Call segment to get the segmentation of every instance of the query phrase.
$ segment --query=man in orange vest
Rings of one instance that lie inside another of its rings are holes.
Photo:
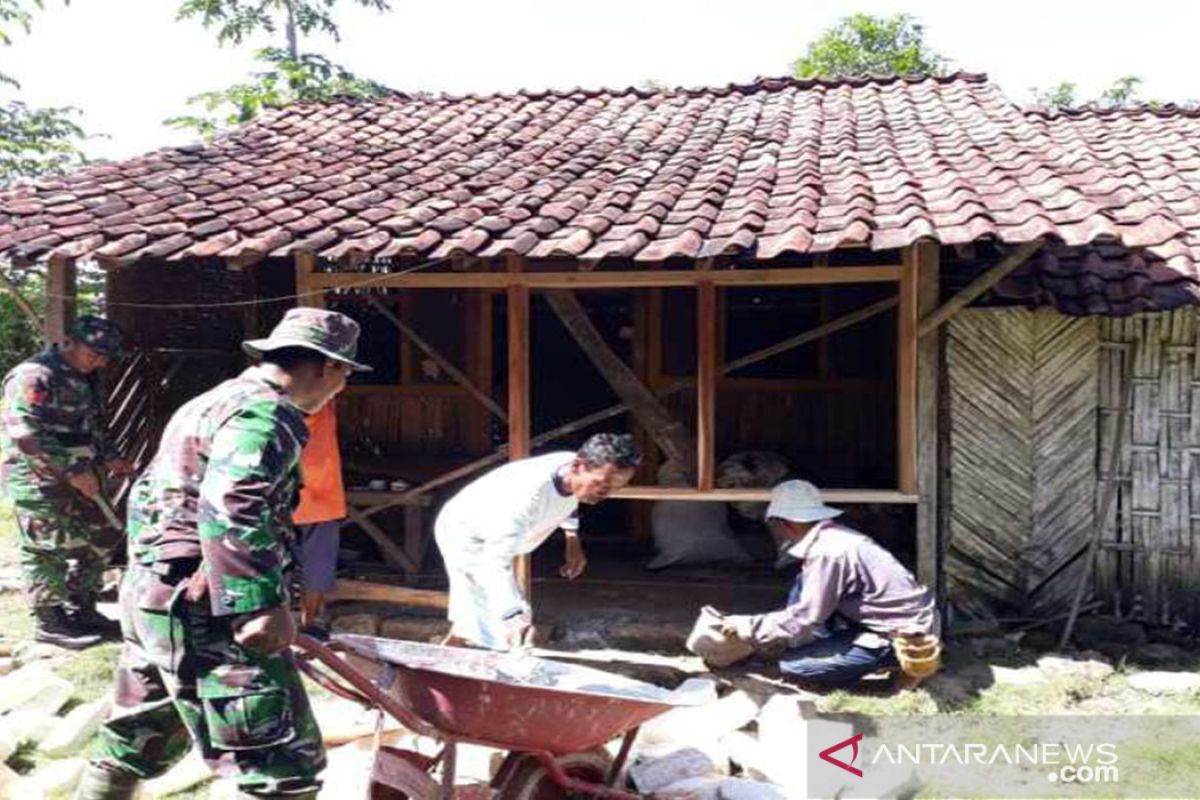
[[[335,581],[340,528],[347,514],[346,498],[343,485],[340,453],[338,445],[336,412],[332,401],[305,419],[311,437],[302,452],[301,463],[302,485],[299,504],[292,515],[301,535],[300,561],[303,591],[301,613],[301,624],[306,633],[324,635],[319,622],[323,611],[325,595],[333,588]]]

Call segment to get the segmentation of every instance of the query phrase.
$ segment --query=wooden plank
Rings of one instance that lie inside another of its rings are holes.
[[[323,289],[332,288],[320,283],[325,274],[316,272],[317,261],[316,254],[309,252],[297,252],[294,257],[296,294],[296,305],[303,307],[326,308],[324,293],[309,294]]]
[[[444,610],[448,607],[448,594],[444,592],[389,585],[366,581],[339,579],[327,597],[328,601],[358,601],[381,602]]]
[[[715,487],[716,459],[716,415],[717,387],[716,383],[718,350],[717,331],[717,288],[711,283],[702,283],[697,288],[697,386],[696,390],[697,422],[697,486],[702,491],[710,491]]]
[[[939,395],[941,360],[941,331],[937,329],[917,341],[916,432],[916,487],[919,498],[916,512],[917,560],[917,579],[940,595],[940,540],[938,524],[939,470]],[[914,260],[917,286],[916,311],[918,317],[924,317],[938,306],[940,291],[940,247],[937,243],[923,242],[913,246],[911,256]]]
[[[770,500],[771,488],[721,488],[705,491],[688,487],[642,486],[628,486],[615,492],[612,497],[621,499],[741,502],[764,502]],[[892,490],[864,489],[824,489],[820,492],[822,499],[830,503],[853,504],[917,504],[919,497],[915,494],[909,494]]]
[[[530,342],[530,291],[528,286],[509,285],[506,290],[507,297],[508,379],[508,457],[510,461],[528,457],[531,451]],[[531,560],[527,556],[517,557],[514,567],[518,583],[527,601],[532,604]],[[523,260],[513,256],[508,262],[511,278],[523,267]]]
[[[413,562],[403,548],[392,541],[388,534],[366,515],[352,504],[347,503],[347,516],[364,531],[379,548],[385,562],[391,566],[397,568],[410,575],[418,571],[418,565]]]
[[[567,290],[545,290],[544,295],[551,308],[617,396],[626,405],[667,456],[691,476],[695,475],[694,441],[686,428],[638,378],[634,372],[608,345],[599,331],[591,321],[575,294]]]
[[[361,287],[382,288],[503,288],[516,285],[536,289],[558,288],[563,289],[661,287],[691,287],[708,280],[719,286],[788,286],[896,282],[901,278],[902,266],[885,266],[719,270],[708,272],[685,270],[607,271],[577,272],[477,272],[465,273],[443,272],[413,272],[392,274],[366,273],[315,273],[308,284],[310,288],[340,289]]]
[[[76,267],[74,260],[57,256],[50,259],[46,279],[46,312],[44,316],[43,335],[47,343],[56,343],[64,341],[75,319],[77,302]]]
[[[1026,262],[1042,245],[1041,239],[1022,244],[1018,248],[980,276],[934,312],[921,319],[918,329],[918,335],[923,336],[936,328],[1002,280],[1009,274]]]
[[[918,267],[916,246],[905,250],[905,273],[899,285],[899,300],[897,320],[897,484],[902,492],[914,494],[917,490],[916,440],[917,434],[916,403],[917,383],[917,351],[918,293]]]
[[[434,361],[460,386],[479,401],[489,410],[503,421],[508,422],[508,417],[503,408],[484,392],[461,370],[438,351],[426,340],[388,308],[376,297],[368,297],[368,302],[383,316],[387,319],[411,342]]]

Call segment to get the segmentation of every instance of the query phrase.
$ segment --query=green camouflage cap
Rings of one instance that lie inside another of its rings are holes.
[[[84,345],[102,355],[114,360],[119,359],[123,356],[122,333],[118,325],[113,322],[94,315],[82,315],[76,321],[70,331],[70,338]]]
[[[243,349],[252,356],[261,357],[263,353],[289,347],[301,347],[317,351],[332,359],[349,364],[357,371],[371,371],[372,368],[355,360],[360,327],[353,319],[341,313],[308,307],[296,307],[288,310],[267,338],[243,341]]]

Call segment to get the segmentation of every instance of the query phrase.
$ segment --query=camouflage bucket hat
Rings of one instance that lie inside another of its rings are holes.
[[[124,356],[121,330],[116,323],[94,315],[82,315],[76,321],[70,331],[70,338],[104,356],[116,361]]]
[[[332,359],[351,365],[355,371],[371,371],[372,368],[355,360],[360,327],[353,319],[341,313],[314,308],[300,307],[289,309],[267,338],[243,341],[243,349],[252,356],[260,356],[265,352],[290,347],[301,347],[317,351]]]

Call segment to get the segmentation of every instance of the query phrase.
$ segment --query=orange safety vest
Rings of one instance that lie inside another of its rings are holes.
[[[346,517],[346,499],[343,484],[341,462],[337,436],[337,420],[334,402],[330,401],[317,412],[308,416],[306,420],[310,438],[301,455],[301,469],[303,484],[300,493],[300,502],[293,514],[293,523],[298,524],[311,524],[342,519]]]

